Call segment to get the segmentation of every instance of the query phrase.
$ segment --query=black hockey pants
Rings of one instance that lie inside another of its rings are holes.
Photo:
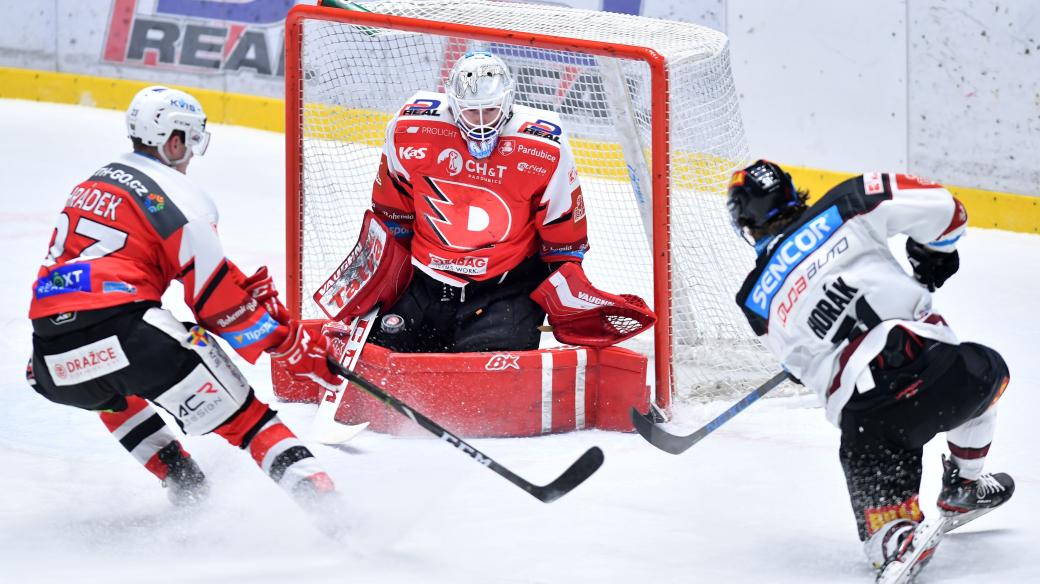
[[[442,283],[417,270],[409,287],[393,306],[382,312],[371,337],[373,343],[398,352],[469,352],[538,349],[541,332],[538,328],[546,318],[544,312],[528,295],[550,275],[550,267],[536,255],[525,260],[503,277],[481,282],[472,282],[462,288]],[[403,327],[393,331],[383,325],[395,314],[404,320]]]
[[[1008,369],[1002,357],[993,349],[974,343],[953,345],[916,337],[900,327],[890,333],[886,347],[870,366],[877,386],[867,393],[856,393],[842,412],[840,455],[861,540],[865,540],[884,523],[901,516],[920,517],[916,498],[920,488],[923,446],[938,433],[949,431],[982,414],[991,406],[1008,380]]]

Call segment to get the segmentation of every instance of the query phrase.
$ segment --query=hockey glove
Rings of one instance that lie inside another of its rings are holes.
[[[254,299],[277,321],[282,324],[289,324],[290,318],[288,311],[279,299],[275,286],[266,266],[262,266],[252,275],[243,281],[243,289]]]
[[[959,255],[956,249],[949,251],[939,251],[917,242],[911,238],[907,238],[906,250],[909,261],[913,269],[915,279],[933,292],[944,284],[959,268]]]
[[[271,351],[272,361],[283,363],[286,370],[296,379],[309,379],[326,388],[335,390],[342,384],[342,380],[329,370],[327,361],[329,353],[328,341],[323,335],[311,333],[298,321],[292,321],[289,325],[289,334],[283,343]]]
[[[656,317],[643,300],[637,296],[627,294],[617,295],[604,292],[594,288],[585,275],[579,264],[569,262],[564,264],[534,291],[529,295],[546,313],[556,339],[563,343],[596,347],[606,347],[622,341],[642,332],[654,324]]]

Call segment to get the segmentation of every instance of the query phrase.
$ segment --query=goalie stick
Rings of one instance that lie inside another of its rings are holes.
[[[655,423],[655,412],[652,406],[648,414],[643,414],[634,408],[631,409],[631,418],[637,432],[652,445],[666,452],[676,455],[680,454],[688,449],[787,379],[789,375],[786,371],[782,371],[751,392],[724,412],[694,433],[684,436],[670,434]]]
[[[323,388],[319,406],[311,428],[311,439],[324,444],[341,444],[350,440],[365,429],[369,423],[365,422],[355,425],[341,424],[335,421],[335,416],[346,392],[346,388],[341,386],[338,390]],[[378,313],[378,306],[362,316],[355,317],[350,326],[350,332],[345,342],[330,338],[329,343],[344,343],[341,353],[340,364],[349,371],[353,371],[369,336]]]
[[[542,486],[534,484],[517,475],[425,416],[357,374],[332,360],[329,363],[331,371],[343,377],[356,386],[415,422],[423,428],[469,456],[476,461],[543,502],[550,503],[566,494],[578,486],[599,469],[605,459],[601,449],[595,446],[587,450],[557,478],[549,484]]]

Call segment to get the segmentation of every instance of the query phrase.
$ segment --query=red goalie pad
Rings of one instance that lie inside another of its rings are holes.
[[[578,264],[568,262],[555,272],[529,296],[545,310],[556,339],[563,343],[595,347],[606,347],[627,339],[647,329],[655,323],[656,317],[643,300],[637,296],[629,294],[616,295],[604,292],[593,287]]]
[[[366,211],[358,241],[347,257],[312,297],[329,317],[335,320],[348,320],[367,312],[377,305],[387,308],[397,300],[410,283],[413,269],[409,250],[397,242],[393,234],[371,210]]]

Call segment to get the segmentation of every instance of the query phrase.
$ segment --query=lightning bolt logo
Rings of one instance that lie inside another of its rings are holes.
[[[484,187],[425,177],[432,192],[424,197],[431,213],[423,213],[427,223],[443,244],[452,250],[471,251],[490,247],[504,240],[510,232],[512,221],[510,209],[498,194]]]

